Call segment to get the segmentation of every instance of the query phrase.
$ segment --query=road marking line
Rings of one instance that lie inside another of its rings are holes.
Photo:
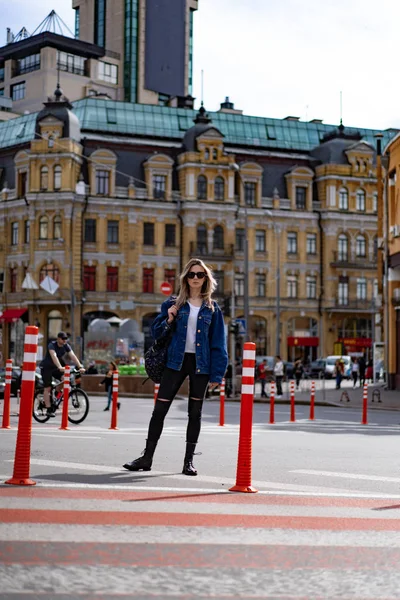
[[[400,477],[376,476],[371,475],[355,474],[335,472],[324,471],[310,470],[294,470],[289,472],[299,474],[320,476],[341,478],[348,479],[352,479],[369,481],[392,482],[396,483],[400,483]]]
[[[40,434],[36,434],[36,437],[55,438],[68,440],[71,439],[84,439],[97,440],[101,440],[102,438],[101,437],[89,436],[79,436],[69,435],[68,433],[65,435],[61,434],[42,434],[38,433]]]

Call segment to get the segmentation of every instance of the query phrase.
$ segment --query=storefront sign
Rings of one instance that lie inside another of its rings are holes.
[[[289,337],[287,338],[287,342],[289,347],[295,346],[296,347],[318,347],[319,343],[319,338],[310,336],[308,337]]]

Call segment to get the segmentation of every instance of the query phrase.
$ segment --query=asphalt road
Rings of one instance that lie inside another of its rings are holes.
[[[260,493],[234,494],[227,492],[236,480],[240,404],[226,402],[224,427],[219,426],[219,402],[206,400],[203,411],[203,424],[195,464],[200,474],[195,479],[181,475],[184,450],[187,402],[176,399],[169,413],[150,473],[129,473],[120,468],[124,462],[141,455],[153,404],[151,399],[123,399],[118,416],[119,431],[110,431],[110,412],[103,412],[105,398],[92,398],[90,414],[85,423],[60,432],[60,415],[45,425],[32,425],[31,477],[38,483],[35,487],[0,486],[0,598],[155,598],[170,599],[235,598],[340,599],[399,598],[400,580],[400,480],[398,452],[400,412],[371,410],[368,425],[362,425],[360,408],[316,407],[316,422],[308,421],[308,406],[296,406],[296,423],[289,423],[290,406],[275,406],[275,425],[269,425],[269,405],[254,404],[252,451],[252,484]],[[0,430],[0,478],[2,482],[12,475],[15,446],[17,417],[11,417],[12,430]]]

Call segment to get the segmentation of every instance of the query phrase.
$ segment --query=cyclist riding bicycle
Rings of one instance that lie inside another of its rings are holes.
[[[68,343],[68,335],[62,331],[57,334],[57,339],[49,343],[46,354],[40,365],[44,388],[43,397],[44,402],[47,409],[47,415],[51,417],[55,417],[54,407],[51,405],[50,396],[52,380],[53,377],[61,381],[65,369],[65,365],[63,358],[66,354],[83,374],[85,370],[74,353],[71,347]]]

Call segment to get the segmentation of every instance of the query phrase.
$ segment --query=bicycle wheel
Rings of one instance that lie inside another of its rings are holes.
[[[43,395],[43,389],[39,389],[35,391],[34,400],[33,413],[33,417],[37,422],[42,423],[46,422],[51,418],[47,414],[47,409],[44,402]]]
[[[76,388],[71,390],[69,397],[68,412],[68,419],[71,423],[78,424],[84,421],[88,414],[89,410],[89,399],[85,391],[79,388]]]

